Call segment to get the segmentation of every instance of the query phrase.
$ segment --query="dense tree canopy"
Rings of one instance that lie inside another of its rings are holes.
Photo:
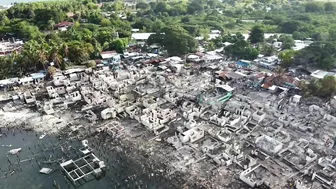
[[[228,40],[226,42],[234,43],[230,45],[225,47],[224,49],[224,53],[229,56],[234,57],[232,58],[239,59],[253,60],[258,57],[259,52],[257,49],[252,46],[246,41],[245,41],[243,36],[241,34],[237,33],[237,34],[233,36],[231,35],[224,37],[224,40]]]
[[[285,67],[290,67],[293,63],[294,57],[297,53],[297,52],[291,49],[287,49],[289,50],[285,50],[279,53],[279,58],[281,61],[281,66],[287,68]]]
[[[189,35],[187,31],[181,27],[175,26],[168,26],[164,28],[159,32],[151,35],[149,41],[148,39],[148,44],[150,45],[154,43],[157,43],[163,46],[167,51],[169,55],[183,55],[187,53],[194,52],[195,52],[198,44],[197,43],[196,39],[190,35]]]
[[[294,63],[301,65],[310,66],[314,66],[319,67],[325,69],[330,69],[335,67],[336,65],[336,43],[334,42],[317,42],[299,51],[295,57],[294,58]]]
[[[271,44],[264,43],[263,33],[283,33],[292,34],[292,36],[280,36],[278,40],[283,42],[282,50],[284,50],[282,62],[286,65],[295,65],[314,66],[327,69],[333,69],[335,60],[334,41],[336,41],[336,23],[330,21],[336,19],[335,8],[335,2],[314,2],[263,0],[254,1],[230,0],[223,1],[213,0],[167,1],[137,2],[135,7],[127,6],[121,1],[109,2],[105,0],[103,6],[97,5],[97,0],[72,0],[59,2],[55,1],[17,4],[5,11],[0,12],[0,36],[6,40],[14,38],[21,38],[27,43],[21,53],[14,53],[10,56],[0,58],[0,77],[3,78],[12,75],[46,68],[49,62],[54,62],[56,67],[64,68],[69,64],[79,64],[85,60],[97,58],[102,50],[115,50],[122,53],[131,40],[131,29],[136,28],[143,32],[157,33],[149,38],[148,44],[159,43],[166,49],[169,55],[182,55],[186,53],[196,51],[197,45],[195,38],[201,36],[207,41],[204,46],[207,50],[223,47],[223,43],[228,42],[233,43],[224,49],[225,54],[234,58],[253,59],[257,56],[259,52],[268,55],[276,53],[271,45],[273,41],[266,40]],[[290,50],[294,43],[294,39],[305,39],[313,38],[316,43],[293,54]],[[62,21],[74,22],[74,25],[64,32],[54,32],[55,26]],[[209,41],[210,30],[220,30],[223,35]],[[238,31],[244,34],[250,33],[249,41],[245,41],[241,34],[229,35]],[[267,7],[272,9],[269,11],[265,11]]]
[[[329,99],[336,94],[336,78],[333,76],[327,76],[322,79],[315,79],[308,84],[303,82],[302,82],[300,87],[307,96],[311,95],[324,98],[329,98]]]
[[[295,41],[294,41],[293,37],[285,35],[283,35],[279,37],[279,41],[283,43],[282,44],[281,48],[284,49],[290,49],[295,45]]]
[[[249,41],[252,43],[256,43],[263,42],[264,40],[264,30],[259,26],[254,26],[251,31],[249,37]]]

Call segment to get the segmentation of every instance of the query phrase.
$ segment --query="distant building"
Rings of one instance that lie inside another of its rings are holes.
[[[131,31],[135,33],[135,32],[139,32],[141,30],[137,28],[133,28]]]
[[[74,23],[72,22],[64,21],[66,22],[61,22],[57,24],[53,27],[56,27],[54,28],[59,30],[62,31],[66,31],[71,25],[72,27]]]
[[[66,16],[69,18],[73,18],[76,14],[72,12],[68,12],[67,14],[66,12]]]
[[[219,30],[212,30],[211,29],[210,34],[221,34],[221,31]]]
[[[137,44],[145,44],[145,43],[150,36],[151,35],[156,33],[132,33],[132,34],[131,38],[135,40]]]
[[[4,56],[9,55],[13,52],[16,51],[20,51],[23,47],[24,44],[23,41],[15,41],[14,43],[12,42],[0,42],[0,56]]]
[[[324,71],[322,70],[318,70],[314,71],[311,75],[311,76],[316,78],[318,79],[322,79],[326,76],[336,76],[336,73]]]
[[[312,44],[314,42],[311,40],[295,40],[295,45],[291,48],[296,51],[297,51],[302,49]]]

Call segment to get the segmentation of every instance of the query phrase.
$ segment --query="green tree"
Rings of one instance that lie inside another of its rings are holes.
[[[301,32],[295,31],[297,32],[294,32],[292,36],[294,38],[292,39],[299,40],[304,40],[310,37],[309,36],[307,33]]]
[[[281,48],[284,50],[285,49],[291,49],[295,44],[295,42],[293,38],[294,37],[288,36],[283,35],[279,37],[279,41],[283,42],[282,43],[282,44]]]
[[[189,14],[193,14],[202,12],[203,11],[203,7],[202,4],[199,3],[195,1],[191,2],[188,6],[187,11]]]
[[[88,16],[87,17],[87,18],[90,23],[99,24],[100,24],[101,20],[102,20],[102,16],[100,12],[96,11],[92,12],[89,12]]]
[[[47,27],[49,30],[53,30],[55,25],[55,21],[53,20],[49,20],[47,23]]]
[[[214,42],[210,41],[206,46],[206,50],[209,51],[211,51],[215,50],[215,46]]]
[[[161,2],[157,3],[155,8],[154,11],[156,13],[158,13],[169,12],[170,8],[168,4],[165,2]]]
[[[268,44],[264,43],[266,44],[262,44],[260,49],[260,53],[266,56],[271,56],[275,54],[276,52],[276,48],[272,45]]]
[[[117,51],[119,53],[123,53],[127,45],[126,41],[119,38],[119,39],[114,40],[111,44],[112,48],[113,49]]]
[[[48,73],[52,78],[54,75],[57,71],[57,69],[53,66],[49,66],[48,69]]]
[[[333,41],[336,41],[336,27],[333,27],[329,29],[329,39]]]
[[[254,26],[250,32],[249,39],[250,42],[252,43],[256,43],[263,42],[264,40],[264,30],[260,27],[262,26]]]
[[[312,3],[307,3],[305,6],[305,11],[308,12],[321,12],[323,10],[322,5],[321,7],[318,3],[310,2]]]
[[[93,60],[91,60],[87,62],[86,66],[89,68],[96,68],[96,62]]]
[[[300,28],[301,23],[298,21],[293,20],[291,21],[287,21],[280,24],[280,31],[284,33],[287,33],[292,34]]]
[[[309,46],[302,49],[296,54],[294,58],[294,62],[297,64],[308,66],[314,66],[319,67],[325,69],[331,69],[335,67],[336,58],[336,43],[334,42],[315,42]]]
[[[336,94],[336,78],[333,76],[326,76],[322,79],[316,79],[311,81],[308,85],[305,84],[301,84],[300,87],[308,94],[316,96],[323,98],[327,98],[329,99]]]
[[[148,9],[149,7],[149,5],[147,3],[143,2],[138,2],[136,5],[136,9]]]
[[[96,4],[92,2],[91,2],[87,4],[88,9],[98,9],[98,8],[97,4]]]
[[[321,81],[320,79],[321,85],[320,91],[321,93],[320,95],[323,97],[329,97],[329,98],[333,96],[334,94],[335,96],[336,90],[336,78],[333,76],[325,76]]]
[[[147,43],[149,44],[158,43],[166,49],[169,55],[183,55],[191,52],[195,52],[198,45],[196,39],[190,35],[188,33],[186,30],[179,26],[168,26],[164,28],[159,32],[150,36],[150,38]]]
[[[326,2],[324,5],[324,10],[327,12],[332,12],[336,10],[335,4],[331,2]]]
[[[109,19],[103,18],[100,23],[100,24],[102,27],[106,27],[111,26],[112,23],[111,22]]]
[[[41,28],[47,28],[49,19],[50,20],[52,20],[56,23],[57,23],[61,22],[65,20],[65,15],[63,12],[56,9],[38,9],[33,12],[35,12],[35,16],[34,20],[35,20],[37,25]]]
[[[240,59],[253,60],[258,57],[259,51],[255,48],[253,47],[249,44],[243,39],[239,39],[238,37],[234,43],[234,44],[227,46],[224,49],[224,51],[226,55],[236,59]]]
[[[70,61],[77,64],[80,64],[85,61],[89,60],[92,53],[94,53],[94,48],[92,44],[88,43],[82,43],[78,41],[72,41],[67,44],[67,54]]]
[[[113,4],[113,9],[116,13],[117,12],[124,10],[125,6],[123,2],[121,1],[115,1]]]
[[[334,56],[329,56],[325,58],[321,60],[321,61],[319,65],[321,68],[329,70],[335,67],[336,65],[336,57]]]
[[[51,41],[50,44],[50,49],[48,55],[49,53],[49,61],[54,62],[55,65],[59,68],[63,70],[62,68],[63,68],[62,66],[64,62],[63,63],[63,58],[62,53],[63,55],[63,49],[62,45],[55,41]]]
[[[289,49],[290,50],[285,50],[279,53],[279,58],[281,62],[281,66],[284,67],[288,67],[292,66],[294,59],[294,57],[296,53],[296,51]]]

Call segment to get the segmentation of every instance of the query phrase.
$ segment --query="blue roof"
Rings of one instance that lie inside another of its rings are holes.
[[[249,63],[240,61],[237,61],[236,64],[240,66],[247,67],[249,66]]]
[[[30,74],[33,79],[40,79],[45,77],[46,75],[43,73],[33,73],[31,74]]]

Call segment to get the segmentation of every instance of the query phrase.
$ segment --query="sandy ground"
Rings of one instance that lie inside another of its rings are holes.
[[[71,119],[71,115],[66,115],[62,114],[62,116],[61,116],[57,114],[51,115],[42,115],[39,113],[35,111],[33,111],[29,109],[23,109],[19,110],[15,110],[15,112],[6,112],[2,110],[0,112],[1,126],[9,127],[13,127],[17,126],[24,125],[27,127],[31,128],[38,132],[49,133],[55,133],[59,131],[63,128],[66,127],[67,123],[69,123]]]

